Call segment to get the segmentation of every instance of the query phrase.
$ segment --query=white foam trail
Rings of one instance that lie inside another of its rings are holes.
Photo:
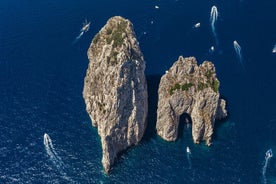
[[[52,141],[50,137],[46,132],[44,135],[44,143],[47,154],[50,158],[51,160],[58,169],[64,169],[64,164],[61,159],[58,155],[52,143]]]
[[[265,163],[262,169],[262,173],[263,179],[264,184],[266,184],[267,183],[266,172],[268,164],[269,161],[271,157],[265,157]]]
[[[68,181],[73,182],[73,180],[69,177],[67,175],[65,171],[65,165],[62,160],[58,155],[57,152],[56,152],[51,139],[49,135],[46,132],[44,135],[44,143],[47,154],[50,158],[50,159],[54,165],[55,165],[62,176],[63,178],[64,179]]]
[[[213,34],[216,42],[216,45],[218,45],[218,40],[215,28],[215,24],[217,20],[218,16],[218,11],[216,6],[212,6],[210,14],[210,23],[212,31]]]
[[[83,31],[81,32],[80,33],[76,38],[76,40],[80,39],[84,33]]]
[[[269,160],[270,160],[271,157],[272,159],[272,150],[271,149],[267,151],[265,157],[265,163],[262,169],[263,183],[266,184],[267,183],[266,172]]]
[[[80,33],[75,39],[73,43],[74,44],[83,36],[84,32],[85,31],[81,31]]]
[[[189,147],[186,148],[186,152],[187,160],[189,165],[189,169],[193,168],[192,167],[191,158],[190,159],[191,155],[191,152],[189,148]]]
[[[265,158],[265,163],[262,169],[263,183],[266,184],[267,183],[266,174],[266,173],[268,162],[270,158]]]
[[[235,40],[234,39],[233,44],[234,48],[239,61],[241,64],[244,69],[244,67],[243,60],[241,47],[237,41]]]

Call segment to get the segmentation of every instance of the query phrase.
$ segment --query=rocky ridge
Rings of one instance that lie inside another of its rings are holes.
[[[199,143],[205,140],[207,145],[211,145],[211,140],[213,132],[215,120],[223,119],[227,116],[227,112],[225,108],[226,104],[225,100],[220,99],[219,87],[220,83],[216,76],[216,72],[213,63],[206,61],[198,66],[195,57],[183,58],[181,55],[178,60],[173,65],[162,77],[159,85],[158,94],[158,100],[157,121],[156,125],[157,133],[164,139],[168,141],[176,141],[178,134],[179,119],[182,114],[186,113],[191,117],[192,123],[192,134],[194,143]]]
[[[98,133],[101,138],[102,150],[103,154],[102,161],[103,166],[106,173],[110,171],[112,165],[113,165],[118,153],[124,150],[129,146],[137,144],[141,139],[144,133],[146,126],[146,118],[148,110],[148,99],[146,78],[144,73],[145,69],[145,62],[133,29],[133,25],[130,21],[119,16],[116,16],[109,19],[104,27],[95,36],[87,52],[89,61],[89,64],[84,81],[83,97],[85,101],[87,111],[92,121],[92,125],[98,128]]]

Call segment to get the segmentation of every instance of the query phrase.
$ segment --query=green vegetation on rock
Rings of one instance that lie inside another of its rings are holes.
[[[113,40],[113,47],[117,47],[123,44],[124,39],[123,37],[123,33],[125,33],[127,26],[127,21],[120,21],[122,22],[118,23],[116,27],[112,30],[108,28],[107,31],[107,35],[111,35],[106,38],[107,43],[110,44]]]
[[[215,90],[213,91],[217,93],[219,89],[219,82],[216,78],[216,80],[214,80],[212,87],[212,89]]]
[[[113,42],[112,47],[115,48],[122,45],[124,42],[124,33],[126,33],[127,26],[128,22],[126,21],[121,21],[113,27],[108,27],[106,30],[106,40],[107,44],[111,44],[113,40]],[[110,56],[107,57],[107,63],[113,66],[116,64],[117,64],[117,56],[119,53],[115,50],[113,49],[111,52]]]
[[[208,80],[209,83],[205,83],[201,82],[197,85],[199,86],[197,86],[199,91],[204,89],[210,87],[214,90],[213,91],[217,93],[219,89],[219,82],[216,78],[212,83]]]
[[[194,85],[191,83],[187,83],[181,86],[183,92],[185,90],[186,91],[191,87]]]
[[[200,81],[197,87],[198,87],[198,91],[199,89],[200,91],[204,89],[209,87],[208,84],[201,82]]]
[[[192,83],[188,83],[181,85],[178,83],[175,84],[175,85],[171,87],[169,91],[170,95],[172,95],[173,94],[175,90],[180,90],[181,88],[182,91],[186,91],[191,87],[194,85]]]
[[[172,86],[170,87],[169,92],[170,95],[174,95],[172,94],[177,90],[186,91],[190,89],[191,87],[195,85],[195,87],[196,91],[200,91],[210,87],[214,92],[218,93],[219,89],[219,81],[215,78],[214,77],[214,72],[210,70],[208,70],[204,75],[206,76],[207,80],[206,82],[200,81],[204,79],[200,79],[199,82],[198,83],[194,81],[196,84],[189,82],[182,85],[180,83],[176,83]]]
[[[212,77],[213,73],[212,71],[208,70],[205,75],[207,78],[208,79],[210,79]]]
[[[179,85],[181,84],[177,83],[175,85],[170,88],[170,95],[172,95],[175,90],[179,90],[181,86]]]

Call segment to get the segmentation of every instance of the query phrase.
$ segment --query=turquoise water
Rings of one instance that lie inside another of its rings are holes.
[[[276,116],[275,105],[276,77],[275,79],[276,55],[271,52],[276,40],[276,2],[272,0],[264,2],[242,0],[224,1],[174,0],[170,1],[120,1],[62,0],[58,1],[2,0],[0,4],[0,156],[0,183],[177,183],[265,183],[276,183],[276,162],[273,156],[269,161],[265,175],[262,170],[265,163],[265,152],[270,148],[276,151]],[[120,155],[110,175],[106,176],[103,172],[101,161],[101,145],[96,129],[91,126],[90,120],[85,110],[85,105],[82,97],[83,81],[88,63],[86,53],[93,37],[106,22],[108,18],[115,15],[122,15],[132,21],[147,64],[146,70],[149,92],[149,105],[148,126],[143,141],[137,146],[129,149]],[[192,144],[191,129],[182,125],[179,139],[172,143],[163,141],[155,133],[157,101],[157,89],[161,75],[176,61],[179,55],[196,57],[199,64],[208,59],[214,62],[221,85],[221,94],[227,100],[229,116],[225,121],[217,123],[213,146],[209,148],[203,144],[197,145]],[[209,21],[210,11],[213,5],[217,6],[219,14],[218,20],[215,24],[219,45],[215,44]],[[74,42],[85,19],[92,21],[90,31],[86,33],[75,43]],[[234,39],[241,45],[244,68],[240,64],[233,47]],[[43,143],[44,132],[50,136],[52,143],[49,153]],[[186,146],[190,147],[192,154],[188,158],[186,154]],[[198,29],[192,28],[198,21],[202,26]],[[216,51],[210,54],[209,49],[214,44]]]

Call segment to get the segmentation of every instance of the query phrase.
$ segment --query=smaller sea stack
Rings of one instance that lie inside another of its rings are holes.
[[[178,60],[173,65],[162,77],[160,83],[158,91],[158,100],[157,121],[156,126],[157,132],[164,140],[171,141],[177,140],[179,123],[185,123],[183,122],[179,122],[180,116],[185,113],[191,117],[192,123],[192,134],[194,143],[199,143],[202,141],[206,141],[207,146],[211,145],[211,140],[213,133],[215,121],[227,117],[227,112],[225,108],[226,104],[225,100],[220,99],[219,87],[220,83],[216,76],[216,71],[212,62],[205,61],[200,65],[198,66],[195,57],[183,58],[181,55]]]

